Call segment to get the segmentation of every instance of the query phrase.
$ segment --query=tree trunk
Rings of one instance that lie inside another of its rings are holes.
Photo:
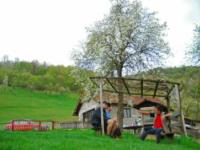
[[[197,107],[196,116],[196,120],[199,120],[199,113],[200,107],[199,94],[198,95],[199,91],[199,88],[197,86],[197,90],[195,98],[197,102]]]
[[[123,93],[119,93],[118,96],[119,101],[118,104],[118,108],[117,115],[120,129],[122,130],[123,128]]]
[[[122,88],[123,90],[122,84],[122,80],[118,80],[118,86],[119,84],[118,91],[119,91],[118,96],[118,107],[117,116],[119,124],[120,129],[122,130],[123,128],[123,97]],[[122,68],[121,68],[117,70],[118,76],[119,78],[122,77]]]

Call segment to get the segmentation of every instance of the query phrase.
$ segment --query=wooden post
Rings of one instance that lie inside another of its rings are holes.
[[[182,128],[182,130],[185,136],[187,136],[187,129],[186,131],[184,116],[182,110],[182,106],[180,94],[179,86],[176,84],[175,87],[175,91],[176,95],[177,103],[178,110],[180,114],[180,121]]]
[[[143,88],[143,79],[141,79],[141,98],[143,98],[143,91],[144,93]]]
[[[39,121],[39,132],[41,129],[41,121]]]
[[[104,118],[103,114],[104,116],[103,112],[104,114],[103,109],[103,82],[101,79],[100,84],[100,101],[101,115],[101,123],[102,135],[106,134],[105,133],[104,128]]]
[[[14,131],[14,124],[15,120],[12,120],[12,131]]]
[[[167,110],[169,113],[170,109],[170,102],[169,97],[166,98],[167,102]]]
[[[144,120],[144,115],[142,113],[142,118],[143,128],[145,123]]]
[[[159,83],[159,79],[156,83],[154,92],[153,97],[154,99],[155,97],[158,89]]]
[[[170,111],[170,101],[169,97],[166,97],[167,103],[167,110],[169,114]],[[172,132],[171,123],[171,119],[169,118],[168,117],[169,121],[169,126],[168,126],[170,133]]]
[[[52,130],[56,129],[55,128],[55,121],[52,121]]]

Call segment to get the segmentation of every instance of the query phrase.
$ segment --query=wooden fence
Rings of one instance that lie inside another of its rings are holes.
[[[56,125],[57,123],[57,128],[66,129],[78,129],[91,128],[92,127],[90,123],[86,123],[80,122],[76,121],[78,122],[57,122]]]
[[[85,123],[78,121],[64,122],[48,120],[12,120],[11,122],[7,123],[1,123],[1,129],[5,129],[13,131],[19,130],[22,131],[35,130],[42,131],[58,129],[80,129],[89,128],[93,127],[89,124],[91,123]]]
[[[9,123],[0,123],[0,130],[2,130],[6,129],[12,131],[20,130],[23,131],[31,130],[44,131],[58,129],[81,129],[92,128],[91,124],[89,123],[85,123],[78,121],[64,122],[48,120],[13,120]],[[191,129],[187,129],[189,135],[192,136],[200,138],[200,129],[195,130]],[[181,132],[179,128],[174,127],[175,131],[175,133],[177,133]]]

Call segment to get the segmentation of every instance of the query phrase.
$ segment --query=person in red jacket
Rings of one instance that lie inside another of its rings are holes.
[[[153,126],[143,131],[143,133],[141,135],[141,139],[144,140],[145,140],[146,136],[149,134],[155,134],[156,136],[156,142],[159,143],[160,143],[161,135],[162,130],[163,132],[163,119],[166,117],[168,117],[172,114],[170,113],[163,115],[162,116],[161,106],[160,108],[159,106],[155,108],[155,116]],[[151,115],[150,114],[149,112],[144,112],[138,111],[144,114],[147,114]]]

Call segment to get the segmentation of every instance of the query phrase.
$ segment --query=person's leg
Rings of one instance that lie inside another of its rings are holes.
[[[113,125],[111,131],[111,135],[112,137],[115,131],[118,127],[117,121],[115,120],[114,119]]]
[[[104,122],[104,131],[106,135],[107,133],[107,128],[108,124],[106,119]]]
[[[161,132],[164,130],[162,128],[158,128],[158,130],[157,128],[155,132],[156,138],[156,142],[159,143],[160,143],[161,136]]]
[[[148,130],[144,130],[141,136],[141,139],[144,140],[145,140],[146,136],[149,134],[155,134],[155,129],[153,128],[149,128]]]
[[[145,126],[144,129],[146,131],[150,130],[151,128],[152,130],[152,126]]]
[[[94,123],[92,123],[92,126],[95,131],[98,127],[98,125]]]
[[[109,121],[108,119],[107,133],[108,135],[112,135],[113,131],[117,128],[117,123],[116,119],[110,119]]]
[[[111,133],[111,132],[113,124],[113,120],[111,119],[109,120],[108,120],[107,133],[109,136]]]

